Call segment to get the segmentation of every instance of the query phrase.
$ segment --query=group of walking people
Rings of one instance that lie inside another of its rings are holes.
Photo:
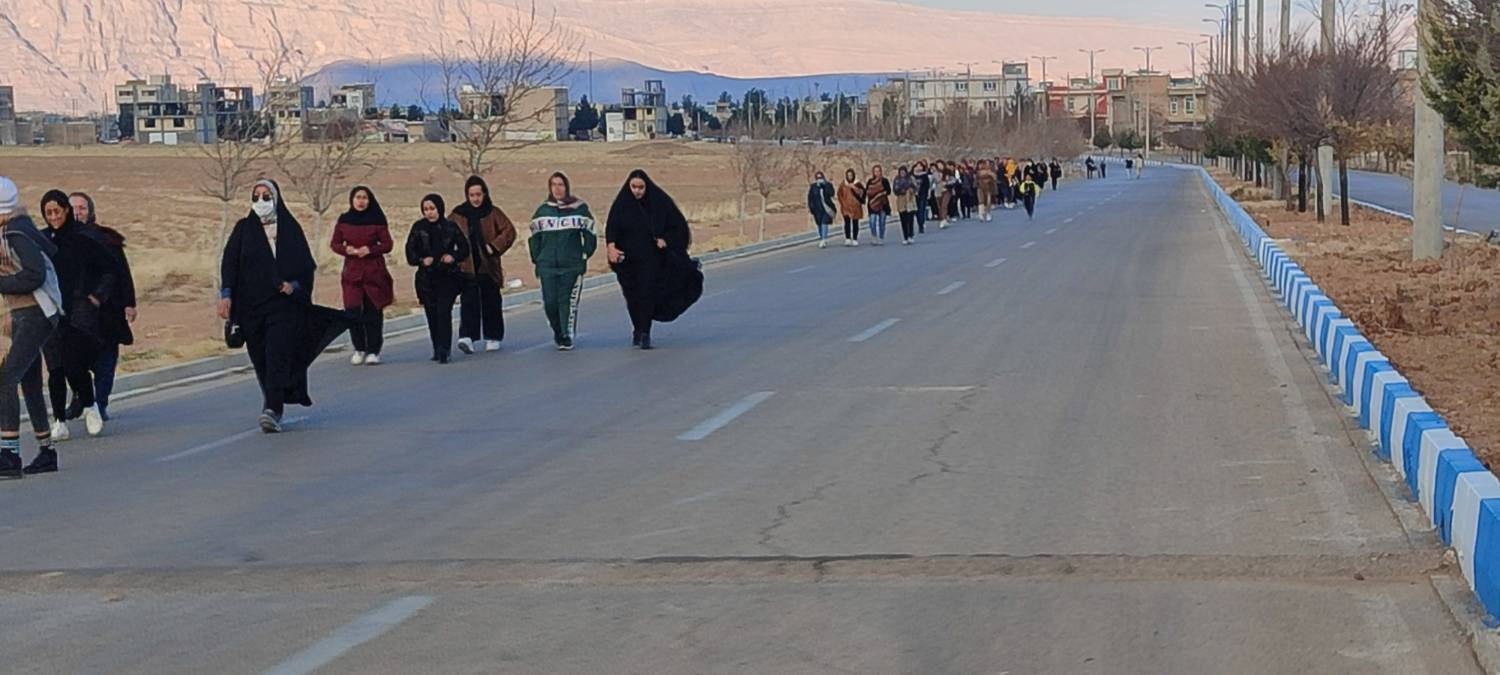
[[[83,419],[87,434],[98,437],[104,430],[121,346],[133,343],[131,324],[136,320],[136,298],[123,234],[99,224],[93,199],[86,193],[49,190],[38,204],[43,221],[39,226],[22,206],[16,184],[0,176],[0,301],[4,304],[0,324],[0,343],[4,346],[0,367],[0,479],[58,471],[56,444],[70,438],[69,421]],[[29,464],[23,465],[20,453],[22,399],[40,451]]]
[[[899,217],[903,246],[912,244],[918,235],[926,233],[928,222],[935,222],[941,230],[963,218],[992,222],[994,209],[1022,206],[1032,218],[1040,192],[1049,182],[1055,191],[1063,174],[1062,166],[1055,158],[1048,162],[999,157],[975,161],[968,158],[960,162],[919,160],[910,166],[898,166],[895,177],[889,179],[881,165],[875,165],[863,181],[852,167],[846,170],[843,182],[834,187],[823,172],[817,172],[807,194],[808,208],[818,232],[819,248],[826,248],[831,227],[837,218],[842,218],[845,247],[858,247],[862,220],[867,220],[873,246],[884,246],[890,215]]]
[[[222,255],[220,317],[225,320],[229,346],[247,348],[264,396],[258,424],[265,433],[282,432],[286,405],[310,406],[306,372],[318,355],[346,328],[351,333],[352,366],[380,365],[384,310],[395,302],[396,290],[385,257],[396,249],[388,220],[372,188],[361,185],[350,190],[348,210],[338,220],[329,246],[344,260],[340,278],[343,310],[317,307],[312,301],[315,264],[302,227],[288,209],[276,182],[262,179],[252,188],[250,213],[235,225]],[[412,224],[404,245],[405,263],[415,268],[414,291],[427,319],[434,362],[449,363],[454,345],[452,309],[459,305],[458,350],[465,354],[499,351],[506,332],[502,296],[506,275],[502,260],[518,240],[518,227],[493,200],[487,182],[473,175],[464,183],[462,199],[449,211],[441,194],[426,194],[416,207],[421,216]],[[692,239],[687,221],[673,200],[641,170],[630,173],[610,211],[605,232],[608,263],[618,278],[631,319],[634,346],[650,351],[652,322],[674,320],[701,296],[703,279],[699,264],[687,254]],[[548,177],[545,196],[533,212],[526,244],[542,290],[544,310],[558,351],[574,350],[583,280],[598,244],[595,220],[588,203],[574,194],[569,177],[559,171]]]

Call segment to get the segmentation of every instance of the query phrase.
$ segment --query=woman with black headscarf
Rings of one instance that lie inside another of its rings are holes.
[[[284,204],[277,183],[261,179],[252,188],[252,211],[236,224],[226,244],[221,263],[221,301],[218,315],[239,327],[263,394],[263,409],[258,421],[263,433],[281,432],[285,404],[312,405],[307,389],[307,370],[312,361],[305,343],[311,328],[311,303],[316,266],[303,229]]]
[[[383,310],[394,302],[393,281],[384,258],[394,247],[387,220],[372,190],[362,185],[352,189],[349,197],[350,209],[338,219],[332,235],[331,249],[345,259],[341,280],[344,307],[356,318],[351,330],[351,340],[354,351],[350,361],[354,365],[378,365],[383,344]]]
[[[109,250],[86,232],[86,226],[75,218],[68,195],[59,189],[45,193],[41,203],[44,218],[48,226],[44,232],[57,250],[53,259],[63,300],[65,315],[43,351],[49,373],[48,384],[55,420],[52,432],[53,440],[64,441],[70,436],[66,421],[83,416],[89,436],[97,436],[103,432],[104,420],[96,404],[93,380],[90,370],[97,360],[103,343],[101,320],[104,306],[114,299],[117,265]],[[74,397],[73,405],[68,405],[68,391],[71,387]]]
[[[117,263],[116,278],[116,289],[110,300],[102,306],[100,315],[102,347],[98,358],[90,368],[94,380],[95,400],[104,421],[109,422],[108,404],[113,388],[121,347],[133,344],[134,340],[131,325],[137,318],[136,295],[132,273],[125,250],[127,240],[118,230],[98,224],[94,200],[87,193],[75,192],[70,195],[70,203],[76,219],[85,225],[85,231],[109,250]]]
[[[433,347],[432,360],[444,364],[448,363],[451,352],[453,331],[452,308],[463,288],[464,280],[458,266],[469,254],[470,247],[460,228],[444,216],[445,204],[440,195],[428,194],[421,203],[422,218],[413,224],[405,247],[408,264],[417,268],[415,279],[415,291],[424,310]]]
[[[669,195],[656,185],[642,169],[633,170],[611,206],[606,228],[608,259],[618,278],[634,328],[633,344],[644,350],[652,350],[651,333],[652,321],[673,321],[701,296],[703,278],[697,263],[688,256],[691,234],[686,218]]]
[[[465,201],[454,209],[450,218],[462,231],[469,245],[469,255],[459,262],[464,281],[461,298],[460,337],[458,348],[465,353],[472,353],[481,348],[477,343],[483,340],[483,351],[498,351],[504,336],[503,306],[500,291],[504,283],[502,257],[515,242],[517,235],[514,225],[505,213],[493,204],[487,184],[478,176],[471,176],[465,183]]]

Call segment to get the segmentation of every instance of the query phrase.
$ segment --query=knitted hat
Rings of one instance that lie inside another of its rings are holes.
[[[10,215],[16,212],[19,208],[19,195],[18,190],[14,182],[4,176],[0,176],[0,216]]]

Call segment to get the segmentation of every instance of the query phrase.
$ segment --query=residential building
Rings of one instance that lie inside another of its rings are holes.
[[[372,83],[354,83],[342,85],[331,94],[329,101],[329,107],[356,111],[362,116],[368,111],[377,108],[376,97],[376,85]]]
[[[464,128],[472,128],[472,121],[490,119],[502,113],[507,116],[503,133],[506,140],[527,141],[555,141],[566,137],[570,115],[569,90],[565,87],[552,86],[531,88],[521,94],[513,101],[508,101],[504,93],[483,93],[472,86],[464,85],[458,95],[460,110],[470,124],[449,125],[455,141],[465,133]]]
[[[1167,91],[1170,78],[1167,74],[1155,72],[1138,72],[1128,73],[1122,69],[1106,69],[1101,72],[1108,94],[1108,116],[1110,134],[1118,139],[1128,130],[1134,131],[1137,137],[1144,138],[1149,128],[1155,136],[1164,132],[1165,112],[1167,105]],[[1151,115],[1149,123],[1147,114]]]
[[[211,81],[201,80],[193,88],[183,88],[174,83],[168,74],[127,81],[115,88],[119,136],[123,140],[174,145],[184,143],[217,143],[221,137],[236,134],[254,112],[254,91],[248,87],[222,87]]]
[[[1106,81],[1097,81],[1091,84],[1087,77],[1073,77],[1065,83],[1051,83],[1047,91],[1047,110],[1049,116],[1058,117],[1066,116],[1079,120],[1086,128],[1090,115],[1090,101],[1093,100],[1095,129],[1108,129],[1109,121],[1109,94]]]
[[[1210,115],[1210,97],[1207,83],[1191,78],[1171,78],[1167,88],[1168,104],[1166,114],[1166,121],[1169,129],[1187,127],[1200,127],[1208,122]]]
[[[303,129],[304,119],[314,106],[313,88],[283,77],[278,79],[270,85],[266,95],[265,105],[266,113],[271,118],[276,138],[303,138],[304,133]]]
[[[0,145],[18,145],[14,96],[14,90],[12,86],[5,85],[0,87]]]
[[[642,89],[626,88],[621,91],[621,110],[623,117],[625,140],[647,139],[666,136],[669,113],[666,91],[662,80],[646,80]]]

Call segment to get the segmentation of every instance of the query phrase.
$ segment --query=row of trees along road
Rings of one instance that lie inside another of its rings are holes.
[[[1347,194],[1348,157],[1373,149],[1386,128],[1412,113],[1403,107],[1397,72],[1393,68],[1396,41],[1394,12],[1372,17],[1351,16],[1334,38],[1330,49],[1317,49],[1305,35],[1290,40],[1286,47],[1259,57],[1237,72],[1216,74],[1210,81],[1211,94],[1216,100],[1216,117],[1207,130],[1207,143],[1224,151],[1224,145],[1258,163],[1271,163],[1284,147],[1300,166],[1295,209],[1306,211],[1309,167],[1315,160],[1319,145],[1332,145],[1337,159],[1341,194]],[[1275,161],[1279,179],[1287,185],[1292,168]],[[1340,223],[1350,224],[1348,200],[1341,200]],[[1287,209],[1293,210],[1292,192],[1287,190]]]

